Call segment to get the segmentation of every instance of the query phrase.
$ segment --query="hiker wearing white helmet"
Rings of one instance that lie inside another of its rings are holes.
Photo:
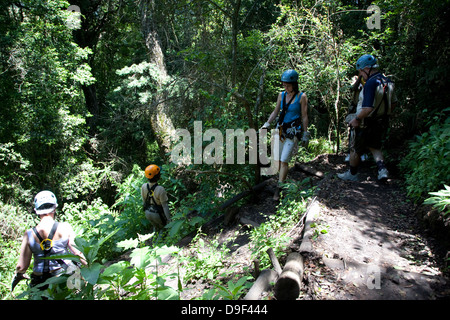
[[[280,140],[279,149],[272,152],[274,160],[278,162],[279,172],[279,182],[273,197],[274,201],[278,201],[280,196],[280,187],[287,177],[289,161],[297,149],[299,140],[302,147],[307,148],[310,137],[308,130],[308,101],[306,93],[299,92],[298,78],[299,76],[295,70],[290,69],[284,72],[281,77],[282,84],[285,90],[278,95],[276,106],[266,122],[261,129],[268,129],[272,121],[280,114],[277,124],[280,133],[274,138]]]
[[[86,265],[85,259],[82,253],[74,247],[75,234],[69,223],[58,223],[55,219],[56,209],[58,205],[55,195],[49,191],[41,191],[34,197],[34,210],[40,219],[39,225],[26,231],[23,237],[20,254],[16,268],[16,276],[13,282],[12,290],[21,279],[30,278],[25,274],[30,264],[32,257],[34,257],[34,263],[30,286],[33,287],[45,282],[47,279],[62,273],[71,265],[71,261],[60,259],[43,259],[41,258],[62,254],[72,253],[80,257],[81,263]],[[47,286],[45,286],[40,289],[45,290]]]

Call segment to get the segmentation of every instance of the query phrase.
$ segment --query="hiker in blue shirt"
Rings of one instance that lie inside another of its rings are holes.
[[[298,79],[298,73],[291,69],[284,72],[281,77],[281,81],[285,90],[279,94],[275,109],[271,114],[266,122],[261,129],[268,129],[272,121],[280,114],[277,124],[280,133],[273,138],[280,140],[279,149],[272,151],[273,160],[278,162],[279,174],[279,182],[273,197],[275,201],[279,200],[280,189],[281,185],[285,180],[287,176],[289,162],[293,154],[297,151],[298,143],[300,140],[302,147],[306,148],[309,142],[310,136],[308,130],[308,100],[305,93],[299,92]]]
[[[367,148],[371,151],[378,168],[378,180],[384,182],[389,178],[389,173],[385,165],[383,154],[381,150],[382,146],[382,140],[387,130],[388,124],[388,118],[397,101],[394,92],[393,83],[378,71],[379,66],[375,57],[367,54],[361,57],[357,62],[356,66],[360,77],[366,82],[363,89],[361,108],[352,119],[349,119],[349,126],[354,129],[354,144],[351,148],[350,159],[350,169],[343,173],[337,175],[341,180],[358,181],[358,168],[361,161],[361,156]]]

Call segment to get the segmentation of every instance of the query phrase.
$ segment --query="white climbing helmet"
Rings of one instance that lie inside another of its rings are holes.
[[[41,215],[50,213],[58,207],[56,196],[51,192],[46,190],[40,192],[35,196],[34,201],[35,210],[36,214]]]

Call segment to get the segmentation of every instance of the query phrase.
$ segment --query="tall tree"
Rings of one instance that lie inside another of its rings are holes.
[[[170,110],[168,103],[164,101],[167,97],[167,92],[165,86],[167,85],[169,77],[159,34],[158,34],[156,9],[155,0],[140,0],[140,7],[142,26],[142,31],[144,38],[145,44],[148,50],[148,58],[151,64],[155,66],[158,74],[155,78],[157,81],[157,88],[153,99],[150,105],[151,123],[154,134],[155,133],[162,156],[165,157],[170,150],[171,140],[175,139],[175,128],[171,118],[174,110]]]
[[[2,100],[2,113],[11,113],[15,118],[3,122],[0,131],[0,142],[6,146],[23,161],[29,163],[27,177],[23,182],[23,187],[32,188],[52,187],[58,188],[74,176],[85,160],[82,150],[82,145],[86,138],[85,131],[85,111],[81,96],[80,85],[87,85],[93,81],[89,66],[83,62],[89,52],[80,48],[72,42],[70,29],[65,25],[68,13],[65,9],[66,1],[44,1],[37,3],[33,1],[6,2],[1,4],[1,15],[8,27],[1,29],[2,55],[2,66],[5,71],[1,73],[0,81]]]

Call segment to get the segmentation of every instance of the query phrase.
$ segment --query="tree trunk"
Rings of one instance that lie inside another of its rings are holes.
[[[303,258],[300,254],[296,253],[292,253],[288,256],[286,264],[280,276],[275,285],[274,289],[275,297],[279,300],[293,300],[297,299],[300,293],[301,286],[303,274],[304,269]]]
[[[157,66],[158,74],[157,92],[150,106],[150,120],[152,129],[155,134],[160,151],[161,156],[165,158],[170,150],[171,139],[175,137],[176,130],[170,116],[169,106],[164,101],[167,94],[164,87],[165,83],[168,78],[168,74],[164,60],[164,56],[156,27],[156,23],[154,14],[155,10],[155,0],[142,0],[140,5],[142,28],[145,44],[148,50],[149,56],[149,62]]]
[[[253,285],[249,291],[244,298],[244,300],[259,300],[263,292],[267,292],[272,287],[271,283],[275,282],[278,276],[278,275],[275,271],[268,269],[262,271]]]
[[[233,90],[236,84],[237,72],[237,61],[238,43],[237,39],[239,30],[239,15],[241,4],[241,0],[237,0],[234,4],[233,6],[234,10],[232,16],[231,15],[232,33],[232,49],[231,47],[232,55],[231,82],[231,86]]]

